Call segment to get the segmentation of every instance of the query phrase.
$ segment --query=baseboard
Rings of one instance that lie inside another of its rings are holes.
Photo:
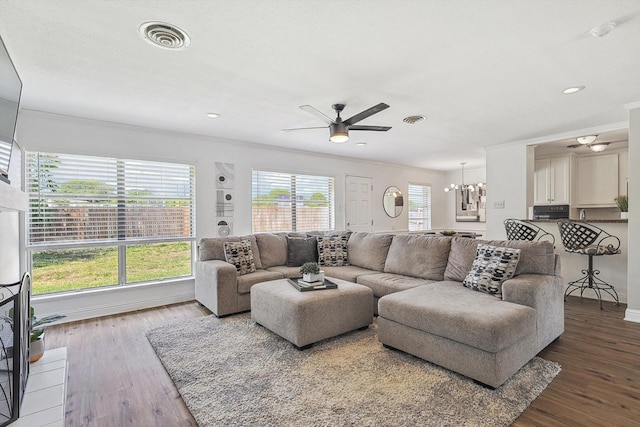
[[[638,323],[640,323],[640,310],[632,309],[627,308],[625,312],[625,316],[624,320],[633,322]]]
[[[195,300],[194,279],[177,281],[153,283],[140,286],[130,286],[109,288],[69,294],[38,296],[33,297],[32,304],[36,311],[38,317],[54,314],[61,314],[66,316],[60,323],[64,323],[103,316],[119,314],[137,310],[190,301]]]

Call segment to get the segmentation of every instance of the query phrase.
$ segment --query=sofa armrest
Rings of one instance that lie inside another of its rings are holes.
[[[564,332],[564,286],[562,278],[558,276],[533,274],[522,274],[504,282],[502,286],[502,298],[506,301],[531,307],[536,310],[539,350],[541,350]]]
[[[221,316],[238,312],[237,274],[235,266],[226,262],[218,260],[209,260],[195,262],[195,299],[210,310],[217,316]]]

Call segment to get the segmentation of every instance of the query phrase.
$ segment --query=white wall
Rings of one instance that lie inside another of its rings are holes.
[[[525,144],[501,145],[486,148],[487,190],[487,213],[486,234],[489,239],[506,239],[503,221],[508,218],[527,218],[527,207],[529,206],[528,173],[529,158],[532,154],[532,149]],[[503,202],[504,208],[496,208],[496,202]]]
[[[449,201],[443,191],[436,191],[445,187],[445,173],[389,164],[375,163],[274,148],[259,145],[192,135],[161,131],[32,111],[22,110],[19,122],[20,144],[28,151],[42,151],[145,159],[150,160],[183,162],[196,165],[196,226],[197,238],[217,236],[215,220],[214,162],[235,163],[235,201],[234,234],[251,234],[251,171],[257,169],[328,175],[335,176],[336,228],[344,229],[345,218],[344,205],[345,175],[372,177],[373,181],[373,218],[375,231],[402,231],[408,228],[407,209],[397,218],[389,218],[382,209],[382,194],[389,185],[398,186],[406,195],[408,182],[432,185],[433,228],[444,228],[450,218],[449,213],[440,207]],[[134,287],[125,293],[120,289],[104,289],[96,292],[93,298],[84,295],[37,297],[36,302],[42,304],[40,314],[66,310],[71,315],[68,320],[91,317],[91,313],[102,314],[128,309],[163,304],[164,299],[155,297],[156,287]],[[193,299],[193,280],[171,285],[172,294],[167,302]]]

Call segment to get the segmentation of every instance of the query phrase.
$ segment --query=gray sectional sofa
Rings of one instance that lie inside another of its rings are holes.
[[[346,256],[349,265],[322,267],[326,275],[372,288],[374,313],[378,314],[378,338],[386,346],[401,350],[460,373],[492,387],[499,386],[564,331],[563,287],[558,259],[550,242],[500,241],[483,241],[469,238],[403,234],[382,234],[355,232],[348,235]],[[291,264],[304,261],[290,251],[315,240],[320,233],[262,233],[246,236],[199,239],[195,298],[218,317],[250,309],[250,287],[257,283],[282,278],[299,276],[299,266]],[[476,291],[462,285],[474,262],[480,243],[519,249],[519,260],[513,277],[502,284],[501,296]],[[238,276],[235,266],[225,262],[224,241],[236,242],[249,239],[256,271]]]

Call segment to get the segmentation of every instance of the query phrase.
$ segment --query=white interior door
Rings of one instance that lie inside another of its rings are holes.
[[[346,195],[347,199],[346,208],[346,229],[352,231],[373,231],[372,208],[372,178],[366,177],[346,176]]]

